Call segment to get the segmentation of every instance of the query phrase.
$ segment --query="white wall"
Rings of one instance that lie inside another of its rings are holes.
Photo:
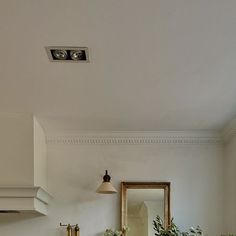
[[[12,114],[1,113],[0,116],[0,174],[0,186],[33,186],[34,184],[33,154],[33,115],[29,114],[16,113]]]
[[[171,181],[171,204],[172,214],[175,218],[175,222],[180,226],[182,230],[186,230],[191,226],[201,225],[207,235],[219,235],[222,231],[222,179],[222,147],[214,144],[178,145],[172,144],[168,145],[162,144],[158,145],[49,145],[48,150],[48,176],[49,188],[54,198],[51,203],[48,216],[31,218],[27,216],[21,215],[14,217],[0,216],[0,236],[12,235],[23,236],[40,236],[44,235],[51,236],[66,235],[59,228],[59,222],[68,223],[78,223],[81,228],[81,236],[91,236],[98,235],[107,228],[115,227],[119,227],[119,194],[115,195],[100,195],[95,193],[96,188],[100,184],[105,168],[110,171],[114,185],[119,189],[119,185],[121,181]]]
[[[236,182],[235,184],[236,178],[236,169],[235,171],[236,165],[236,136],[235,136],[226,144],[225,149],[225,194],[224,203],[226,207],[224,212],[225,226],[225,232],[232,233],[236,234],[236,225],[235,221],[236,217]]]
[[[48,186],[47,179],[47,152],[46,139],[44,131],[36,119],[35,117],[34,120],[34,156],[32,157],[34,161],[34,185],[42,187],[45,190],[47,190]]]
[[[7,113],[0,113],[0,186],[12,186],[16,187],[29,186],[38,186],[43,187],[46,191],[47,187],[47,161],[46,138],[43,130],[32,114],[22,113],[15,113],[11,114]]]

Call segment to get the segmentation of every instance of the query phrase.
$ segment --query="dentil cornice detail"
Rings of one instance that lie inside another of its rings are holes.
[[[94,133],[88,132],[68,134],[49,134],[47,137],[47,144],[52,145],[57,145],[55,144],[64,145],[144,145],[167,144],[220,144],[222,141],[220,134],[218,132],[204,131],[193,132],[195,131],[191,132],[100,132]]]
[[[222,131],[222,138],[226,144],[234,135],[235,137],[236,133],[236,118],[234,119],[230,122],[228,124]]]

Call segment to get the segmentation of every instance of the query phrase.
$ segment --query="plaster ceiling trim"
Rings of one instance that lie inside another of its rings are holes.
[[[219,144],[223,142],[221,136],[218,132],[208,131],[198,131],[194,132],[186,131],[172,132],[167,132],[105,132],[99,132],[95,133],[87,132],[83,133],[63,134],[51,134],[47,135],[47,144],[50,145],[145,145],[168,144]]]
[[[222,138],[225,143],[229,142],[231,138],[233,138],[236,134],[236,118],[235,118],[230,122],[228,123],[222,131],[221,134],[222,132]]]

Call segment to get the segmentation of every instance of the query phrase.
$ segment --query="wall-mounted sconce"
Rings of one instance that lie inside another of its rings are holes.
[[[103,177],[103,182],[98,188],[96,191],[97,193],[106,194],[112,194],[117,193],[117,191],[110,182],[111,178],[108,174],[108,172],[106,169],[105,175]]]

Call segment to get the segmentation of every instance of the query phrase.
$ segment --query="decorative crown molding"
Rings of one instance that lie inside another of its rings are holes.
[[[52,145],[143,145],[166,144],[220,144],[222,140],[220,134],[216,132],[202,131],[197,132],[125,132],[91,133],[64,134],[52,134],[47,136],[47,144]]]
[[[226,143],[234,136],[236,135],[236,118],[234,119],[230,122],[226,126],[222,131],[221,133],[223,141]]]

